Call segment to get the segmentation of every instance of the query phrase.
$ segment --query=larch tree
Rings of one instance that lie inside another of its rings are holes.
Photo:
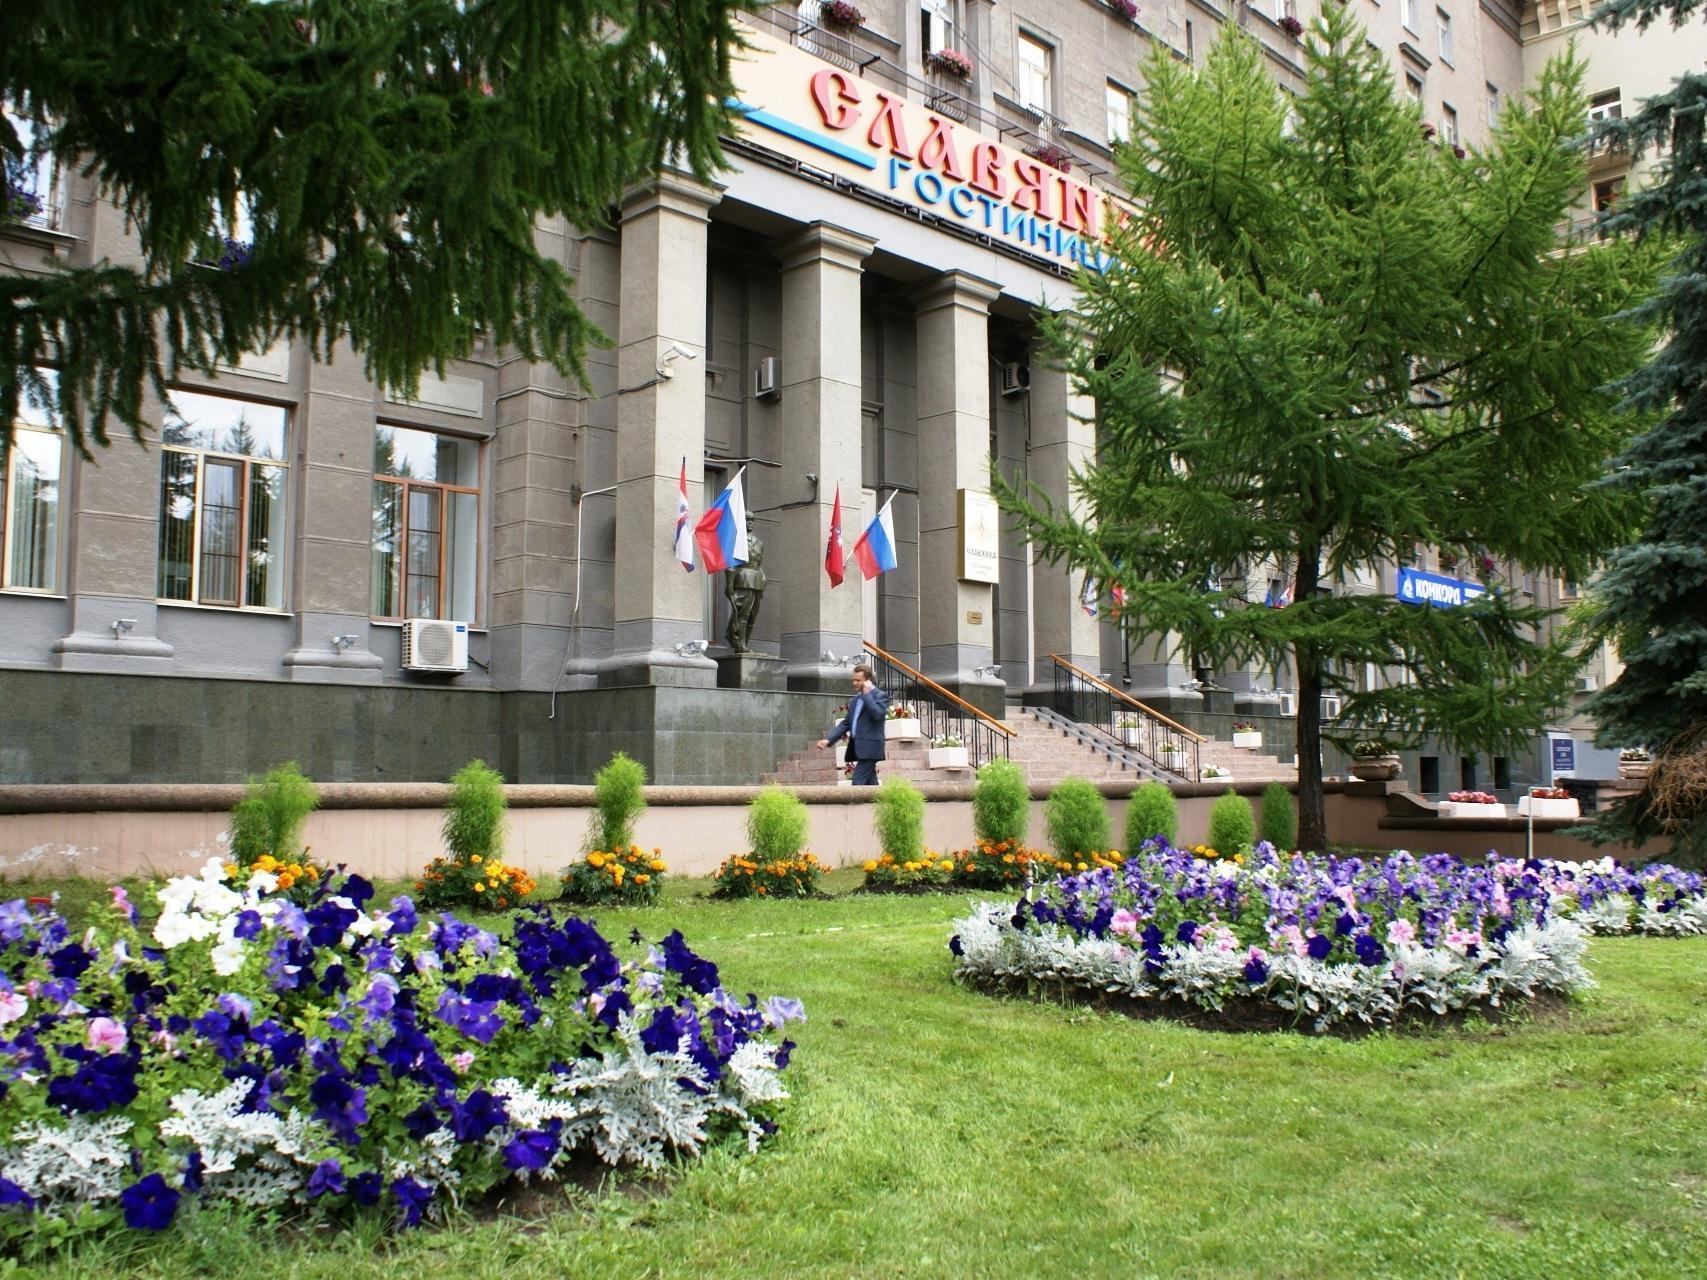
[[[573,302],[573,279],[535,246],[535,219],[557,215],[586,228],[602,224],[624,189],[670,162],[705,177],[717,167],[737,37],[730,0],[131,0],[121,5],[9,0],[0,8],[0,97],[24,128],[0,124],[11,206],[23,172],[43,155],[92,174],[124,212],[137,240],[134,261],[103,261],[50,274],[0,274],[0,451],[26,388],[33,398],[56,395],[58,416],[79,449],[107,444],[109,418],[140,434],[145,391],[161,393],[178,367],[211,368],[283,337],[306,340],[322,358],[347,339],[387,388],[411,389],[424,369],[469,352],[478,334],[578,377],[586,344],[599,336]],[[35,371],[56,368],[56,391]]]
[[[1621,315],[1650,289],[1653,251],[1629,244],[1561,246],[1557,228],[1583,182],[1581,68],[1563,62],[1546,69],[1529,100],[1505,112],[1485,149],[1464,150],[1437,136],[1394,91],[1391,72],[1341,6],[1329,4],[1305,41],[1306,91],[1290,99],[1267,74],[1259,46],[1231,31],[1197,71],[1158,56],[1147,65],[1148,99],[1119,167],[1140,209],[1117,238],[1115,265],[1085,278],[1074,314],[1046,320],[1055,356],[1099,408],[1098,458],[1077,477],[1084,518],[997,480],[1003,500],[1046,554],[1126,589],[1125,613],[1139,636],[1174,636],[1218,661],[1259,661],[1296,676],[1301,848],[1325,846],[1322,694],[1345,698],[1334,737],[1441,738],[1469,750],[1514,750],[1566,699],[1577,657],[1543,632],[1548,617],[1507,580],[1461,608],[1427,608],[1382,592],[1340,590],[1430,546],[1507,571],[1579,578],[1634,526],[1639,498],[1594,485],[1632,428],[1603,386],[1637,366],[1648,335]],[[1267,563],[1285,567],[1291,604],[1273,609],[1237,581]],[[1365,663],[1388,672],[1388,684],[1361,687]]]
[[[1602,222],[1605,229],[1678,249],[1644,317],[1664,328],[1665,341],[1651,360],[1617,386],[1632,407],[1659,417],[1618,459],[1612,483],[1647,500],[1651,508],[1638,536],[1611,554],[1592,590],[1595,624],[1616,643],[1624,671],[1588,703],[1603,746],[1650,746],[1655,757],[1645,788],[1598,819],[1593,832],[1598,840],[1641,842],[1665,832],[1674,836],[1673,857],[1707,861],[1707,74],[1696,70],[1679,77],[1667,92],[1647,100],[1633,116],[1601,126],[1596,139],[1622,146],[1634,155],[1659,152],[1649,185],[1623,199]],[[1663,15],[1679,27],[1700,11],[1700,0],[1617,0],[1597,13],[1597,21],[1615,28],[1631,23],[1644,30]]]

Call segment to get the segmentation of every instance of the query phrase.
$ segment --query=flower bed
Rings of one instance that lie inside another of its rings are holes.
[[[1445,1015],[1550,993],[1569,994],[1593,984],[1581,962],[1587,930],[1554,910],[1540,873],[1517,865],[1470,866],[1444,854],[1418,858],[1400,852],[1383,861],[1283,856],[1264,843],[1243,861],[1207,860],[1153,841],[1121,866],[1065,878],[1017,906],[985,904],[959,922],[951,943],[957,979],[990,989],[1050,982],[1093,996],[1111,995],[1151,1007],[1171,1002],[1272,1021],[1274,1011],[1320,1032],[1347,1024],[1386,1025],[1408,1014]]]
[[[1125,859],[1118,851],[1093,855],[1086,861],[1070,862],[1058,859],[1048,852],[1008,842],[977,841],[972,849],[939,853],[925,848],[918,859],[900,860],[886,854],[861,864],[865,875],[862,889],[883,891],[937,888],[953,891],[986,888],[1019,888],[1035,880],[1087,871],[1095,867],[1117,868]]]
[[[163,1230],[197,1202],[225,1200],[327,1220],[375,1205],[406,1227],[509,1179],[553,1178],[577,1151],[589,1148],[606,1162],[657,1166],[733,1133],[754,1147],[772,1128],[791,1045],[769,1034],[803,1012],[794,1000],[738,1003],[719,986],[717,967],[689,950],[678,931],[625,960],[589,922],[536,909],[518,914],[506,939],[446,915],[427,922],[406,897],[376,910],[370,885],[355,875],[327,885],[305,909],[276,894],[259,871],[237,892],[216,860],[198,877],[177,877],[158,891],[162,913],[150,936],[137,930],[135,912],[115,889],[115,924],[72,938],[59,916],[13,901],[0,908],[0,1240],[16,1240],[54,1218],[59,1239],[118,1227]]]
[[[1707,898],[1702,874],[1662,863],[1629,868],[1609,858],[1590,863],[1546,862],[1500,864],[1509,878],[1518,867],[1523,875],[1534,875],[1553,901],[1555,910],[1595,934],[1641,934],[1661,936],[1696,936],[1707,934]]]

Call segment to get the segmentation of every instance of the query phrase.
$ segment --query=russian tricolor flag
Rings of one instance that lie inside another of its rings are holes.
[[[865,579],[869,580],[898,567],[895,549],[895,537],[890,508],[894,496],[893,492],[854,544],[853,552]]]
[[[699,550],[701,563],[707,572],[718,572],[747,561],[748,554],[746,510],[741,482],[744,466],[700,519],[695,529],[695,540]]]

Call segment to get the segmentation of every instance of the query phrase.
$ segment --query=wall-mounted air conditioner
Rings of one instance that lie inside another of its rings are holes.
[[[468,665],[468,627],[467,623],[412,618],[403,624],[401,640],[401,664],[406,670],[432,672],[464,672]]]
[[[1279,702],[1279,714],[1288,717],[1296,715],[1296,703],[1295,694],[1288,692],[1282,692],[1278,694]]]
[[[1007,362],[1002,365],[1000,394],[1006,397],[1017,396],[1029,392],[1030,376],[1029,366],[1020,362]]]
[[[777,357],[772,356],[761,359],[753,370],[753,397],[763,400],[774,400],[780,398],[780,365]]]
[[[1338,719],[1342,710],[1342,700],[1339,696],[1329,695],[1323,695],[1320,701],[1320,713],[1323,721],[1334,721]]]
[[[1598,686],[1597,678],[1592,675],[1579,675],[1576,681],[1576,688],[1578,692],[1586,693],[1595,691]]]

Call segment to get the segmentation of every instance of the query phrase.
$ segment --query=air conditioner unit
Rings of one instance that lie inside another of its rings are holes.
[[[1579,675],[1576,681],[1576,691],[1585,693],[1595,691],[1598,686],[1596,677],[1592,675]]]
[[[773,400],[780,398],[780,367],[778,358],[773,356],[761,359],[753,371],[753,395],[756,399]]]
[[[1279,701],[1279,715],[1289,717],[1296,715],[1296,699],[1294,694],[1289,692],[1283,692],[1278,695]]]
[[[1007,362],[1002,365],[1002,374],[1000,394],[1006,397],[1017,396],[1029,392],[1030,376],[1029,366],[1020,362]]]
[[[1342,710],[1342,700],[1339,696],[1325,695],[1320,698],[1320,713],[1323,721],[1333,721],[1338,719]]]
[[[464,672],[468,665],[468,627],[466,623],[412,618],[403,624],[401,642],[401,664],[405,670],[435,672]]]

